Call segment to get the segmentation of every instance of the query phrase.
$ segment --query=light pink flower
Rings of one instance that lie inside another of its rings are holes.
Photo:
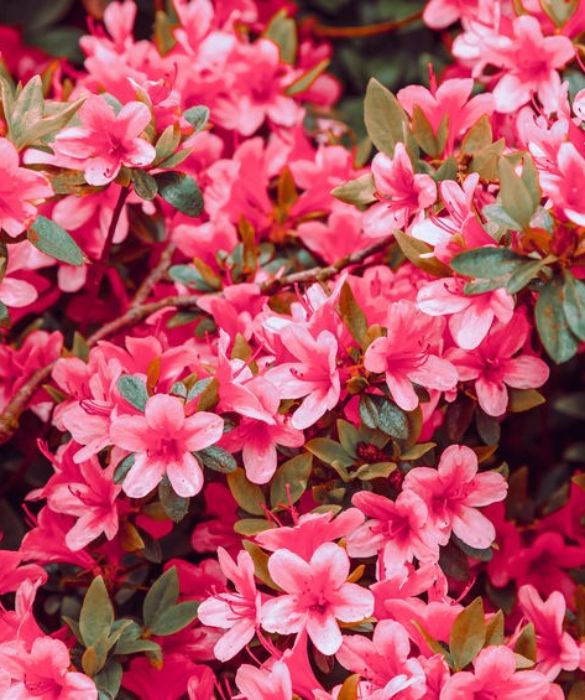
[[[530,585],[523,585],[518,592],[518,601],[521,609],[526,619],[534,624],[536,636],[537,658],[537,670],[544,674],[551,681],[555,679],[562,670],[573,671],[579,666],[580,658],[580,651],[577,642],[563,628],[566,610],[566,602],[562,593],[558,591],[551,593],[547,600],[543,600],[535,588]]]
[[[376,196],[380,201],[369,208],[364,215],[363,223],[365,233],[371,237],[382,237],[390,235],[395,229],[402,229],[408,224],[412,215],[430,206],[436,201],[437,189],[434,180],[427,174],[415,173],[404,144],[398,142],[392,158],[383,153],[379,153],[374,157],[371,168],[376,188]]]
[[[460,381],[474,381],[475,388],[479,403],[484,412],[491,416],[499,416],[505,413],[508,403],[508,386],[518,389],[538,388],[547,381],[550,371],[545,362],[536,356],[525,354],[517,354],[525,344],[529,333],[529,326],[524,316],[518,315],[508,323],[494,328],[483,342],[472,353],[457,349],[452,349],[446,354],[456,367]]]
[[[302,430],[311,426],[328,411],[337,405],[340,395],[340,380],[337,364],[338,343],[336,338],[331,332],[324,330],[316,338],[303,326],[290,324],[281,334],[282,341],[288,352],[299,361],[282,363],[267,372],[266,376],[278,389],[281,399],[293,399],[304,398],[301,404],[292,415],[291,424],[294,428]]]
[[[267,631],[285,634],[298,633],[305,628],[310,638],[320,652],[327,655],[335,654],[341,646],[342,636],[336,620],[347,622],[357,622],[370,616],[373,612],[374,600],[370,591],[356,584],[346,583],[350,567],[349,558],[343,549],[332,543],[326,543],[317,548],[309,563],[288,550],[282,549],[272,554],[268,562],[269,573],[275,582],[286,593],[266,602],[261,609],[262,625]]]
[[[556,111],[561,85],[561,79],[558,71],[574,58],[575,50],[570,39],[564,36],[543,36],[541,27],[537,18],[529,15],[522,15],[514,19],[512,37],[497,35],[486,46],[486,60],[504,70],[504,75],[498,82],[493,91],[496,109],[501,112],[512,113],[528,102],[536,94],[548,113]]]
[[[48,637],[40,637],[33,642],[30,652],[21,647],[12,647],[0,645],[0,667],[8,671],[12,681],[10,688],[1,697],[12,700],[25,700],[29,698],[38,697],[47,700],[96,700],[98,695],[93,680],[84,674],[74,671],[70,671],[71,661],[68,649],[62,641]]]
[[[460,539],[471,547],[482,549],[489,547],[495,539],[495,530],[493,524],[476,509],[504,499],[508,488],[507,483],[502,475],[494,471],[478,473],[478,460],[476,454],[468,447],[460,445],[451,445],[442,453],[437,469],[426,467],[416,467],[407,473],[403,485],[403,489],[411,489],[420,496],[427,505],[430,518],[440,534],[442,544],[446,544],[452,531]]]
[[[19,166],[19,155],[13,144],[5,138],[0,138],[0,228],[4,229],[9,236],[16,237],[35,219],[37,212],[37,202],[53,195],[53,190],[46,178],[41,174]]]
[[[457,372],[449,361],[440,357],[438,351],[442,335],[442,322],[419,311],[414,303],[404,300],[390,305],[386,323],[388,336],[378,338],[369,345],[364,356],[364,366],[369,372],[384,373],[388,387],[395,402],[406,411],[414,410],[418,405],[419,399],[414,389],[413,384],[440,391],[449,391],[457,385]]]
[[[550,197],[555,207],[561,208],[568,219],[580,226],[585,226],[585,196],[579,184],[585,176],[585,159],[570,141],[561,144],[557,154],[557,165],[556,169],[547,170],[543,172],[541,177],[543,190],[546,195]]]
[[[419,561],[439,561],[438,535],[434,532],[428,517],[428,510],[423,500],[413,491],[406,490],[401,492],[395,501],[375,493],[363,491],[352,496],[352,504],[361,510],[368,518],[365,523],[350,533],[347,539],[347,552],[352,557],[369,557],[379,553],[384,578],[401,569],[406,562],[412,562],[414,557]]]
[[[175,492],[180,496],[187,497],[194,496],[202,489],[203,475],[198,460],[190,453],[213,445],[220,439],[223,429],[223,419],[214,414],[202,411],[185,418],[183,403],[176,396],[156,395],[149,398],[146,404],[144,416],[119,416],[113,420],[110,433],[112,443],[135,454],[135,460],[123,483],[124,492],[131,497],[138,498],[145,496],[167,475]]]
[[[73,168],[83,170],[88,184],[99,186],[107,184],[116,178],[122,166],[141,168],[147,166],[155,159],[155,148],[140,136],[151,120],[150,111],[145,104],[137,102],[127,103],[117,115],[113,108],[104,98],[97,96],[90,96],[78,112],[81,123],[79,127],[68,127],[59,133],[53,144],[58,163]]]
[[[233,657],[253,639],[259,621],[261,597],[257,591],[254,576],[254,563],[247,551],[239,551],[236,564],[222,546],[218,550],[219,563],[224,574],[234,584],[236,591],[221,593],[208,598],[201,603],[198,609],[198,618],[203,624],[228,630],[220,638],[214,648],[215,657],[224,663]]]
[[[424,22],[432,29],[443,29],[462,18],[472,16],[477,9],[479,0],[430,0],[425,7],[423,17]]]
[[[343,667],[354,673],[358,673],[366,681],[360,686],[361,696],[370,700],[385,700],[396,696],[403,700],[416,700],[425,696],[426,690],[425,675],[419,661],[410,656],[410,643],[407,632],[400,623],[389,620],[382,620],[376,626],[371,640],[361,635],[345,636],[342,644],[336,655],[339,662]]]
[[[514,310],[514,298],[503,289],[498,289],[494,291],[476,295],[466,295],[463,289],[465,285],[464,280],[457,278],[444,278],[427,282],[419,291],[417,297],[417,305],[420,310],[431,316],[449,316],[449,329],[455,341],[460,348],[470,350],[477,348],[487,335],[495,319],[505,324],[511,320]]]
[[[247,700],[289,700],[293,697],[291,679],[287,665],[281,661],[277,661],[272,666],[270,670],[262,668],[260,669],[248,664],[242,664],[237,671],[235,681],[241,694],[235,697]]]
[[[544,700],[548,691],[549,685],[545,676],[537,671],[516,671],[516,661],[514,653],[511,649],[503,646],[491,646],[482,650],[474,661],[474,671],[458,672],[449,679],[443,688],[440,696],[441,700],[480,700],[491,697],[500,700],[524,700],[529,697],[533,700]]]

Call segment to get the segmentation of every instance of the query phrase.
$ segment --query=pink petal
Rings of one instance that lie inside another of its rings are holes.
[[[203,476],[201,468],[196,458],[189,453],[185,453],[180,462],[176,461],[170,462],[166,467],[166,472],[173,489],[177,495],[187,498],[194,496],[201,491],[203,484]]]
[[[146,453],[140,453],[136,455],[134,464],[126,476],[123,485],[123,489],[126,494],[133,498],[142,498],[152,491],[160,482],[165,472],[166,464],[160,460],[150,459]]]
[[[343,639],[337,623],[334,617],[328,614],[309,613],[307,620],[307,632],[311,640],[315,646],[322,654],[329,655],[335,654],[341,646]]]

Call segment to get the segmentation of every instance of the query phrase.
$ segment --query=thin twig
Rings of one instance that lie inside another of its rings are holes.
[[[421,10],[410,15],[398,20],[391,20],[379,23],[363,26],[355,26],[343,27],[324,25],[318,22],[306,20],[307,27],[316,35],[333,39],[338,38],[360,38],[374,36],[395,31],[414,23],[421,19],[423,14]]]
[[[384,250],[393,239],[392,235],[372,243],[370,246],[342,258],[332,265],[289,274],[263,284],[261,288],[263,293],[273,292],[278,289],[299,284],[308,284],[329,279],[348,267],[362,263],[369,257]],[[158,311],[169,308],[186,309],[196,306],[199,297],[192,295],[173,295],[148,303],[132,306],[121,316],[104,325],[87,339],[87,343],[90,348],[101,340],[126,328],[132,327]],[[54,366],[55,362],[39,369],[25,382],[11,399],[0,417],[0,445],[7,441],[18,427],[19,419],[37,389],[48,379]]]
[[[140,305],[145,301],[152,290],[164,275],[170,265],[176,248],[175,244],[171,240],[162,252],[158,263],[151,271],[141,284],[132,301],[131,307],[136,307]]]

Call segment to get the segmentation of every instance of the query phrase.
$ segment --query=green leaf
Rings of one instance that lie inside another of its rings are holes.
[[[181,131],[179,125],[175,123],[167,126],[159,136],[155,144],[156,155],[153,164],[157,166],[175,153],[180,144],[181,136]]]
[[[438,157],[441,153],[444,147],[444,143],[440,144],[427,117],[419,105],[415,105],[413,110],[412,125],[413,134],[416,141],[420,148],[430,156],[434,158]],[[445,130],[444,126],[447,122],[446,114],[441,123],[444,132]]]
[[[488,621],[486,624],[486,637],[484,646],[496,645],[497,646],[504,643],[504,637],[505,631],[504,626],[505,618],[502,610],[498,610]]]
[[[291,505],[298,501],[306,489],[311,472],[312,466],[312,454],[302,453],[292,458],[284,463],[277,469],[271,482],[270,495],[270,501],[273,508],[275,508],[282,504],[287,505]]]
[[[258,485],[251,483],[246,477],[245,472],[242,468],[238,468],[227,475],[227,480],[228,486],[234,498],[240,507],[250,514],[257,515],[264,515],[265,498],[261,489]]]
[[[84,262],[84,256],[82,251],[69,234],[60,226],[44,216],[38,216],[30,227],[27,232],[27,236],[30,242],[38,249],[42,252],[56,259],[74,266],[81,266]]]
[[[128,375],[121,375],[117,382],[117,388],[123,398],[140,411],[144,411],[148,396],[147,388],[144,380],[136,376]]]
[[[386,478],[397,469],[397,464],[393,462],[379,462],[372,464],[364,464],[355,471],[352,476],[357,479],[364,481],[369,481],[378,478]]]
[[[22,89],[11,109],[6,115],[9,128],[9,135],[15,146],[20,150],[23,146],[25,142],[25,135],[28,129],[41,119],[43,115],[44,103],[42,84],[42,80],[40,75],[35,75]]]
[[[451,260],[451,267],[461,274],[476,278],[487,279],[487,280],[515,272],[518,268],[526,262],[526,258],[515,253],[509,249],[487,246],[460,253]]]
[[[158,491],[158,496],[165,512],[174,522],[179,523],[187,514],[189,509],[190,499],[182,497],[175,493],[168,477],[164,476],[159,484]]]
[[[253,536],[261,532],[274,528],[274,524],[265,519],[257,518],[244,518],[235,522],[234,527],[234,531],[238,534],[249,536]]]
[[[408,118],[396,97],[375,78],[371,78],[367,87],[364,106],[364,119],[369,137],[378,150],[392,156],[396,143],[406,142],[408,131]]]
[[[185,601],[171,607],[162,615],[155,620],[153,624],[149,625],[150,631],[157,635],[164,636],[174,634],[187,626],[196,618],[198,605],[195,601]]]
[[[355,299],[349,283],[345,282],[341,288],[339,303],[341,318],[355,340],[364,350],[367,345],[366,338],[368,327],[367,318]]]
[[[232,454],[220,447],[216,446],[212,446],[196,452],[196,456],[204,463],[202,464],[208,468],[221,473],[229,473],[234,471],[237,467],[237,463]]]
[[[555,277],[543,287],[538,297],[535,310],[536,325],[542,342],[549,356],[558,364],[568,361],[576,354],[578,347],[578,342],[569,327],[564,310],[564,285],[561,278]]]
[[[170,266],[168,273],[171,279],[184,285],[191,289],[207,292],[213,291],[213,289],[203,278],[199,271],[192,265],[179,264]]]
[[[153,177],[143,170],[136,169],[132,169],[131,173],[134,189],[137,195],[141,198],[148,201],[153,200],[158,192],[157,182]]]
[[[41,49],[50,55],[61,58],[65,58],[73,62],[78,64],[83,61],[84,56],[80,48],[79,40],[85,33],[81,28],[70,26],[59,26],[50,28],[44,27],[35,28],[31,31],[25,31],[24,35],[27,43]]]
[[[113,481],[117,484],[121,484],[124,480],[126,476],[134,464],[135,460],[135,455],[136,454],[132,453],[119,462],[114,472]]]
[[[123,672],[122,665],[114,659],[110,659],[106,666],[94,677],[94,681],[100,694],[99,699],[106,698],[114,700],[118,695],[120,689]]]
[[[108,638],[114,619],[114,611],[103,578],[99,576],[94,578],[84,598],[79,619],[79,632],[86,647],[95,646],[99,641]]]
[[[531,282],[534,277],[536,277],[545,264],[542,260],[534,260],[520,265],[511,275],[506,285],[506,289],[511,295],[519,292]]]
[[[330,63],[330,59],[326,58],[316,64],[310,69],[304,73],[286,88],[285,93],[290,96],[300,94],[308,90],[318,77],[326,70]]]
[[[493,133],[489,115],[483,115],[471,128],[467,133],[464,138],[461,146],[462,152],[468,155],[473,155],[481,151],[482,149],[491,145],[493,141]]]
[[[157,624],[168,612],[175,604],[179,594],[179,581],[177,571],[175,565],[163,573],[152,585],[146,595],[143,605],[143,617],[145,625],[149,630],[153,631]]]
[[[506,158],[501,158],[498,165],[498,171],[500,178],[500,199],[504,208],[509,215],[523,227],[527,227],[539,201],[534,202],[534,193],[530,191],[523,177],[517,175],[513,166]]]
[[[194,129],[196,134],[205,128],[209,121],[210,115],[209,107],[200,105],[201,106],[195,106],[188,109],[183,113],[183,116],[186,120]]]
[[[344,468],[352,466],[356,459],[344,449],[341,444],[329,438],[320,438],[318,437],[308,441],[304,447],[312,454],[325,463],[334,466],[340,466]]]
[[[285,63],[294,64],[296,59],[298,41],[296,24],[294,20],[288,17],[288,13],[287,9],[281,9],[272,17],[263,34],[263,37],[273,41],[279,48],[281,60]]]
[[[515,653],[519,654],[524,657],[534,662],[537,657],[537,649],[535,633],[535,629],[533,623],[528,623],[522,630],[516,641],[514,648]]]
[[[158,654],[162,651],[160,645],[152,640],[146,639],[138,638],[134,640],[121,640],[116,646],[114,650],[115,654],[124,655],[136,653],[142,653],[149,652]]]
[[[399,230],[394,230],[394,236],[400,249],[407,259],[418,268],[434,276],[440,277],[449,275],[449,268],[434,257],[428,257],[429,253],[432,253],[432,248],[427,244]]]
[[[449,640],[449,648],[456,670],[462,670],[475,658],[484,645],[486,637],[486,627],[482,600],[479,596],[456,617],[451,629]]]
[[[154,178],[157,184],[160,196],[167,202],[181,212],[189,216],[196,217],[200,215],[203,209],[203,199],[201,191],[198,185],[192,177],[175,171],[170,171],[156,174]]]
[[[565,270],[564,294],[563,305],[564,314],[571,330],[580,340],[585,341],[585,285],[582,281],[575,278],[569,270]]]
[[[45,114],[43,118],[26,128],[21,138],[21,143],[23,147],[45,140],[46,138],[55,134],[65,126],[84,103],[85,98],[80,98],[72,103],[55,103],[52,114]],[[47,109],[47,103],[44,108]]]
[[[375,190],[375,184],[371,173],[366,173],[358,178],[347,182],[335,188],[331,192],[332,195],[341,201],[360,207],[365,206],[376,201]]]
[[[359,409],[360,418],[367,427],[374,429],[378,429],[390,436],[400,439],[408,439],[408,419],[406,413],[394,403],[380,396],[368,395],[363,395],[360,400]]]
[[[571,18],[579,5],[579,0],[540,0],[541,7],[557,27],[563,27]]]
[[[0,327],[6,327],[10,325],[10,316],[9,311],[5,304],[0,301]]]

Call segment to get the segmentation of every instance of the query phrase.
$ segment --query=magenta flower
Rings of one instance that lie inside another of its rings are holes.
[[[579,645],[563,628],[567,605],[563,593],[554,590],[545,602],[534,587],[530,585],[523,585],[518,592],[518,601],[526,619],[534,624],[536,636],[537,658],[537,670],[544,674],[551,681],[555,679],[562,670],[573,671],[580,665],[580,654]]]
[[[352,504],[361,510],[368,518],[365,523],[349,534],[347,541],[347,552],[352,557],[370,557],[380,552],[380,566],[385,578],[402,569],[403,565],[415,558],[419,561],[439,561],[438,534],[434,532],[429,520],[427,507],[422,499],[413,491],[401,491],[395,502],[376,493],[364,491],[354,494]]]
[[[269,572],[275,583],[284,590],[285,594],[267,601],[263,606],[261,613],[262,625],[267,631],[285,634],[297,633],[306,628],[309,637],[321,653],[331,655],[338,651],[342,642],[342,637],[337,621],[347,622],[357,622],[371,616],[374,606],[374,598],[370,591],[356,584],[346,583],[350,567],[349,558],[343,549],[332,543],[326,543],[317,548],[309,563],[288,550],[282,549],[274,553],[268,561]]]
[[[531,100],[536,94],[547,112],[557,111],[560,95],[561,79],[558,71],[575,57],[575,49],[570,39],[565,36],[544,36],[537,17],[523,15],[513,20],[513,33],[512,37],[497,35],[486,46],[486,58],[491,64],[501,67],[504,71],[504,75],[498,82],[493,91],[496,108],[499,112],[512,113]]]
[[[419,399],[412,384],[440,391],[449,391],[457,385],[457,371],[449,361],[440,357],[437,350],[441,340],[442,322],[418,311],[414,303],[404,300],[389,306],[387,320],[387,336],[378,338],[371,343],[364,356],[364,366],[369,372],[384,373],[387,385],[395,402],[406,411],[414,410],[418,405]]]
[[[536,356],[525,354],[517,354],[525,344],[529,333],[529,327],[525,317],[518,315],[505,325],[501,325],[493,330],[477,349],[471,352],[451,348],[447,355],[455,366],[461,381],[474,381],[475,388],[479,403],[484,412],[491,416],[499,416],[505,413],[508,403],[508,386],[517,389],[539,388],[547,381],[550,371],[545,362]]]
[[[426,690],[425,675],[419,661],[410,656],[410,643],[407,632],[400,623],[389,620],[382,620],[376,626],[371,640],[361,635],[345,636],[336,656],[340,664],[351,672],[360,674],[365,682],[360,688],[360,696],[371,700],[383,700],[397,696],[402,700],[416,700],[425,696]]]
[[[449,679],[443,688],[441,694],[441,700],[483,700],[483,698],[496,698],[500,700],[522,700],[526,698],[533,700],[544,700],[549,690],[549,684],[545,676],[537,671],[516,671],[516,659],[513,651],[505,646],[491,646],[482,650],[474,661],[474,671],[458,672]]]
[[[46,700],[96,700],[98,695],[93,680],[84,674],[71,670],[71,661],[68,649],[62,641],[48,637],[39,637],[33,642],[30,651],[15,645],[10,649],[0,646],[0,667],[7,672],[12,681],[10,689],[1,694],[3,698],[14,700],[26,700],[30,698],[39,698]]]
[[[415,173],[404,144],[398,142],[392,158],[380,152],[374,158],[371,166],[376,188],[376,195],[380,201],[369,208],[364,215],[363,222],[365,234],[372,237],[383,237],[389,235],[396,229],[404,228],[408,223],[411,216],[420,210],[431,206],[436,201],[437,189],[434,180],[427,174]]]
[[[19,166],[19,155],[13,144],[5,138],[0,138],[0,228],[5,230],[9,236],[16,237],[33,221],[37,213],[36,202],[53,195],[53,190],[46,178],[41,174]],[[8,294],[8,289],[4,289],[4,294]]]
[[[145,496],[167,475],[175,492],[182,497],[194,496],[202,489],[203,475],[198,461],[192,452],[211,446],[220,439],[223,429],[223,419],[214,414],[202,411],[185,418],[183,403],[176,397],[164,395],[154,395],[147,400],[144,416],[121,415],[113,421],[110,430],[111,441],[117,446],[134,453],[135,460],[123,483],[124,492],[135,499]]]
[[[266,376],[278,388],[281,399],[292,399],[305,398],[292,415],[291,424],[296,429],[305,429],[311,426],[328,411],[338,404],[340,393],[340,380],[337,368],[337,359],[338,345],[337,340],[331,332],[325,330],[320,332],[316,340],[304,326],[290,324],[281,334],[282,341],[286,349],[299,361],[280,364],[269,371]]]
[[[468,447],[460,445],[451,445],[442,453],[437,469],[426,467],[416,467],[407,473],[403,485],[404,490],[411,489],[421,497],[426,504],[434,527],[438,529],[441,544],[446,544],[452,530],[457,537],[470,546],[480,549],[488,548],[495,539],[494,524],[476,509],[504,499],[506,495],[508,486],[506,481],[502,475],[494,471],[478,473],[478,460],[476,454]]]
[[[90,96],[79,110],[80,127],[69,127],[61,131],[56,138],[53,145],[59,164],[84,171],[87,184],[98,186],[107,184],[116,178],[122,166],[142,168],[150,164],[155,159],[155,148],[140,136],[151,120],[150,111],[145,104],[137,102],[129,102],[116,114],[113,107],[103,98],[98,96]]]
[[[201,603],[198,609],[198,618],[205,625],[222,628],[227,630],[215,644],[214,653],[217,659],[224,662],[232,658],[253,639],[260,615],[261,594],[257,592],[254,577],[254,564],[247,551],[239,551],[236,563],[221,546],[218,550],[219,563],[224,574],[234,585],[237,591],[221,593],[208,598]]]

